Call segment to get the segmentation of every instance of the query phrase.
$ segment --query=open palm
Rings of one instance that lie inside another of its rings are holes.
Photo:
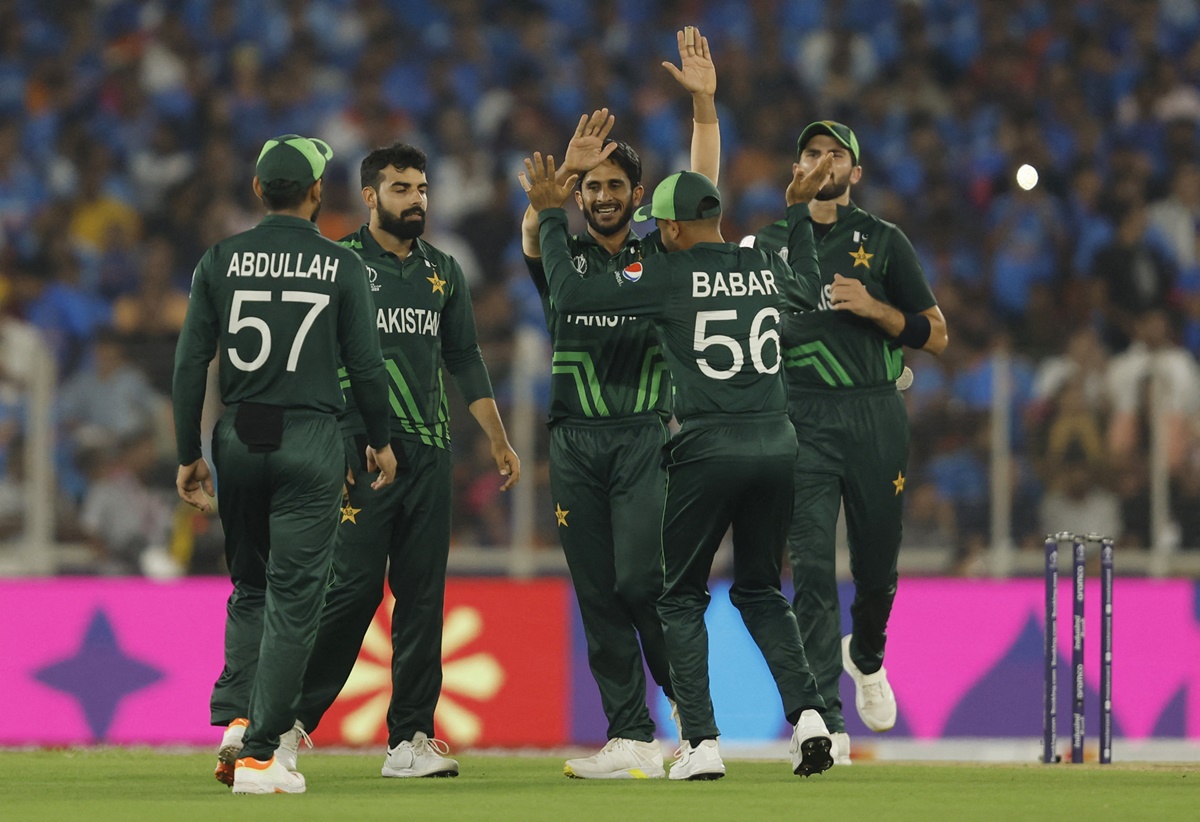
[[[715,66],[712,61],[708,42],[695,27],[687,27],[677,33],[677,42],[682,67],[677,67],[671,63],[665,61],[661,64],[689,93],[711,95],[715,94],[717,82]]]

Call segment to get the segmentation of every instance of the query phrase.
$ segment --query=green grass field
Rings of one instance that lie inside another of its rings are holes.
[[[212,777],[213,755],[196,753],[165,753],[144,749],[0,751],[0,817],[6,820],[218,820],[232,815],[270,813],[269,819],[306,820],[609,820],[626,821],[730,819],[889,820],[1020,820],[1037,816],[1080,821],[1197,819],[1200,771],[1195,765],[1139,764],[1060,766],[995,764],[859,763],[808,779],[792,776],[786,762],[728,761],[728,776],[716,782],[588,782],[564,778],[561,758],[478,755],[460,756],[463,775],[456,779],[400,780],[379,777],[380,755],[302,753],[300,762],[310,790],[303,796],[235,797]]]

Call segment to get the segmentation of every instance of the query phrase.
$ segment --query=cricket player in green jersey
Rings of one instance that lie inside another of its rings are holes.
[[[395,598],[392,614],[392,694],[387,716],[388,754],[381,773],[386,777],[457,776],[459,763],[445,755],[449,749],[434,737],[434,714],[442,682],[441,656],[444,596],[450,539],[452,467],[447,399],[443,385],[442,366],[452,375],[464,400],[490,440],[492,454],[506,490],[517,484],[521,465],[507,438],[479,347],[469,289],[458,261],[422,240],[427,204],[426,154],[412,146],[398,143],[369,153],[360,168],[363,199],[370,211],[369,223],[341,243],[360,254],[367,267],[375,305],[377,330],[388,375],[392,443],[398,463],[396,483],[377,495],[367,492],[365,468],[357,458],[357,443],[365,434],[365,416],[350,401],[343,425],[348,454],[356,456],[346,477],[348,495],[341,513],[330,585],[294,728],[283,740],[289,762],[294,762],[303,733],[315,728],[349,677],[365,634],[382,599],[384,578]],[[355,387],[355,376],[348,373],[348,386]]]
[[[896,592],[903,495],[907,470],[909,435],[905,406],[895,384],[904,369],[904,346],[939,354],[948,346],[947,326],[909,241],[898,227],[858,208],[850,199],[851,187],[862,178],[858,138],[845,124],[821,120],[805,127],[798,140],[798,168],[807,169],[828,157],[833,159],[832,176],[810,205],[810,221],[816,237],[823,289],[817,311],[790,316],[784,324],[783,341],[790,413],[798,435],[794,513],[788,542],[795,592],[793,603],[813,670],[829,710],[825,717],[837,740],[841,763],[849,764],[850,744],[842,713],[838,682],[843,668],[853,677],[859,718],[873,731],[888,731],[896,720],[896,702],[883,665],[887,624]],[[835,530],[839,509],[844,504],[855,598],[851,606],[852,633],[842,638],[835,568]],[[753,245],[786,253],[788,225],[782,220],[759,231]]]
[[[731,598],[768,663],[793,730],[790,759],[794,773],[808,775],[830,768],[832,742],[820,715],[825,708],[808,667],[795,617],[780,587],[780,565],[791,511],[795,434],[787,415],[778,326],[783,313],[815,306],[819,289],[813,240],[804,203],[816,193],[830,166],[828,159],[807,172],[797,170],[787,193],[792,269],[777,255],[724,242],[720,232],[721,197],[711,179],[691,171],[668,176],[655,190],[647,215],[655,218],[667,253],[651,256],[605,277],[580,277],[573,268],[567,240],[565,211],[558,207],[571,189],[554,179],[553,161],[534,155],[521,179],[541,223],[541,247],[553,304],[561,313],[618,312],[653,320],[675,385],[674,413],[681,426],[665,450],[668,480],[661,538],[664,586],[658,605],[668,650],[671,681],[685,738],[670,771],[670,779],[715,779],[724,775],[708,679],[708,639],[704,621],[712,560],[727,529],[733,528],[735,567]]]
[[[389,441],[386,378],[374,321],[366,269],[358,255],[320,236],[314,222],[321,203],[322,175],[332,153],[323,141],[286,134],[266,142],[257,162],[254,189],[269,213],[255,228],[217,243],[206,252],[195,270],[186,318],[176,350],[173,393],[178,456],[177,492],[199,510],[209,511],[214,481],[201,452],[201,414],[209,362],[219,356],[220,396],[226,408],[213,433],[212,453],[219,484],[219,509],[226,540],[226,558],[234,588],[227,605],[224,669],[210,699],[213,724],[225,726],[216,776],[236,793],[303,793],[306,780],[273,756],[283,734],[291,729],[300,693],[299,675],[309,660],[330,568],[345,458],[336,416],[343,406],[337,358],[347,370],[364,421],[367,464],[383,473],[371,486],[379,489],[391,482],[396,466]]]
[[[608,741],[598,754],[566,761],[563,773],[576,779],[653,778],[665,776],[662,753],[647,704],[643,654],[652,677],[673,703],[666,648],[655,604],[663,586],[660,533],[666,483],[661,451],[669,436],[671,381],[652,321],[620,315],[562,313],[552,304],[541,258],[537,212],[529,208],[523,222],[522,244],[528,267],[542,301],[553,349],[550,415],[550,478],[558,530],[576,594],[588,649],[588,660],[608,723]],[[615,119],[604,109],[582,117],[566,152],[562,176],[579,175],[575,201],[585,217],[588,230],[569,239],[573,267],[583,276],[604,278],[664,249],[656,233],[641,239],[629,229],[634,210],[642,200],[641,161],[629,145],[607,139]],[[663,63],[693,98],[692,168],[717,181],[720,139],[714,99],[716,76],[706,39],[692,26],[677,33],[681,67]]]

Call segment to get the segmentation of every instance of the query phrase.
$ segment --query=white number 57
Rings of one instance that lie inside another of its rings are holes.
[[[229,332],[233,336],[244,329],[252,329],[260,334],[261,342],[258,354],[250,361],[245,361],[234,347],[229,349],[230,362],[239,370],[256,371],[268,360],[272,344],[271,330],[264,319],[252,316],[240,316],[245,302],[271,302],[273,293],[265,291],[236,290],[234,294],[230,313]],[[311,307],[300,324],[293,340],[286,366],[286,371],[295,372],[304,341],[318,315],[330,302],[329,295],[303,291],[283,291],[280,296],[283,302],[309,303]]]

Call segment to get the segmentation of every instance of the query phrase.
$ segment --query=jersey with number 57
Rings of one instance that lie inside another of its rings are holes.
[[[389,442],[386,379],[365,267],[358,254],[321,236],[313,222],[286,215],[267,215],[255,228],[216,243],[206,252],[194,272],[187,314],[176,352],[173,394],[179,464],[189,464],[201,456],[200,423],[208,363],[218,356],[221,399],[226,405],[249,401],[296,409],[311,409],[335,414],[344,407],[338,375],[339,358],[351,375],[354,396],[367,421],[369,442],[380,446]]]
[[[566,214],[560,209],[546,209],[539,213],[541,247],[554,307],[563,313],[616,312],[653,319],[674,384],[674,413],[681,422],[698,415],[771,412],[786,410],[786,392],[781,371],[780,326],[785,313],[814,308],[819,295],[819,273],[806,205],[789,208],[789,224],[795,223],[789,239],[790,266],[779,255],[730,243],[699,243],[686,250],[659,254],[634,263],[608,277],[580,278],[571,266],[566,240]]]

